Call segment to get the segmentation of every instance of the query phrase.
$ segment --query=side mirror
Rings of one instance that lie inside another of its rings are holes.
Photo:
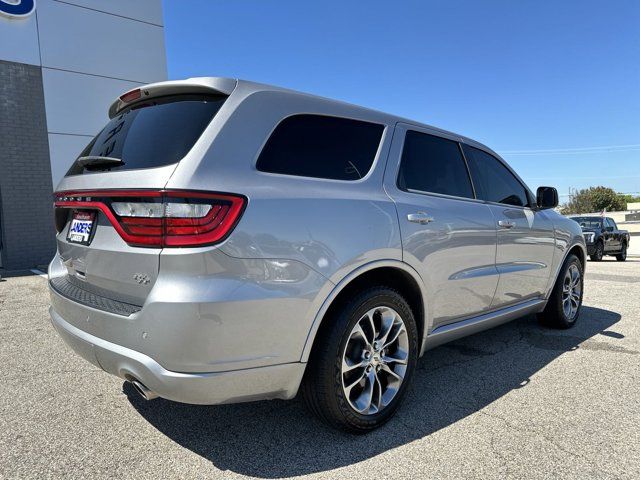
[[[542,186],[537,189],[536,199],[538,208],[543,209],[549,209],[557,207],[559,202],[558,191],[553,187]]]

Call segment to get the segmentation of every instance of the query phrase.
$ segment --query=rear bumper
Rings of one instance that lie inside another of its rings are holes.
[[[199,374],[237,371],[302,362],[303,349],[317,309],[315,302],[325,297],[317,294],[326,282],[319,274],[296,262],[291,262],[287,274],[298,276],[285,282],[268,277],[267,260],[246,260],[233,258],[217,251],[190,252],[180,251],[162,258],[163,266],[144,303],[133,310],[123,311],[126,305],[106,297],[91,284],[77,288],[81,281],[70,284],[64,281],[69,275],[58,254],[49,267],[51,307],[54,313],[70,325],[87,334],[144,355],[156,362],[167,371]]]
[[[194,404],[217,404],[280,398],[278,399],[292,399],[296,394],[304,372],[305,363],[292,363],[224,372],[206,373],[184,373],[169,371],[147,355],[107,341],[85,332],[67,322],[51,307],[50,312],[53,325],[65,342],[79,355],[105,371],[126,380],[136,379],[161,397],[175,401]]]

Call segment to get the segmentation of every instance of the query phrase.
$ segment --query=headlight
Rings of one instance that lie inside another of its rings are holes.
[[[587,232],[583,234],[586,243],[593,243],[594,238],[595,234],[592,232]]]

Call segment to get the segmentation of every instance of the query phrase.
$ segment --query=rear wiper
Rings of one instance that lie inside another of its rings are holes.
[[[88,169],[95,168],[105,167],[106,168],[118,167],[124,165],[124,163],[122,159],[112,157],[96,156],[81,156],[76,161],[79,165]]]

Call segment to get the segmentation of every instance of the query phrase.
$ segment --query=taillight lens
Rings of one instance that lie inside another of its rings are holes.
[[[182,247],[212,245],[225,239],[237,223],[246,204],[246,199],[240,195],[169,190],[155,191],[135,191],[119,190],[113,191],[56,192],[55,209],[96,209],[102,211],[125,241],[131,245],[151,247]]]
[[[127,92],[119,97],[121,101],[126,103],[141,98],[141,90],[139,89],[135,89],[128,92]]]

